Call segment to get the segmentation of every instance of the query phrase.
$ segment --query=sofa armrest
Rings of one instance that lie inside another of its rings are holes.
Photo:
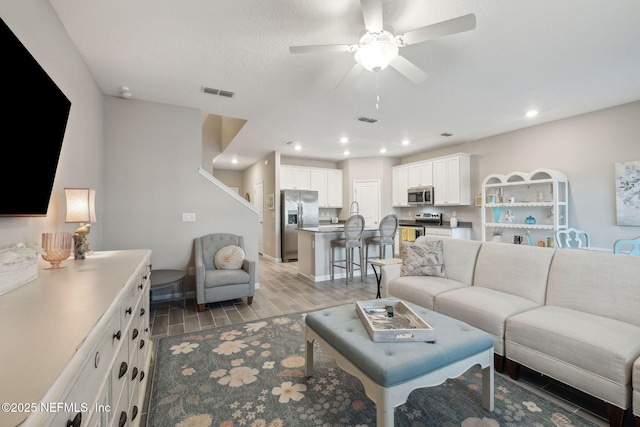
[[[391,281],[395,279],[400,277],[401,271],[402,263],[395,264],[390,264],[381,266],[381,279],[380,283],[381,295],[383,299],[389,297],[389,292],[388,288]]]

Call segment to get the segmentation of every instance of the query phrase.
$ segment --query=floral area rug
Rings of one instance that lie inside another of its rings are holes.
[[[314,376],[304,377],[304,312],[291,315],[277,317],[160,339],[158,345],[148,415],[148,426],[215,427],[248,426],[254,427],[281,426],[376,426],[375,404],[366,396],[359,380],[343,371],[315,343],[314,358]],[[395,426],[487,427],[542,426],[561,427],[594,425],[500,376],[495,376],[495,411],[489,412],[481,406],[481,369],[476,366],[456,379],[449,380],[440,386],[414,390],[406,403],[395,410]]]

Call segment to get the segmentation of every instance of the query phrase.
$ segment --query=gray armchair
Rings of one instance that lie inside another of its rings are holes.
[[[215,233],[195,238],[196,296],[198,311],[203,311],[207,303],[223,301],[247,297],[247,303],[251,305],[255,289],[255,278],[256,262],[245,259],[241,269],[230,270],[226,269],[217,269],[214,263],[214,256],[219,249],[230,245],[238,246],[244,250],[243,237],[227,233]]]

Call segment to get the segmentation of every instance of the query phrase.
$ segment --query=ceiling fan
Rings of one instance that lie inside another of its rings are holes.
[[[390,31],[384,29],[383,22],[382,0],[360,0],[365,24],[365,30],[358,44],[291,46],[289,49],[292,54],[306,53],[345,52],[354,53],[356,63],[343,80],[349,80],[356,77],[363,69],[374,72],[378,72],[390,66],[402,74],[414,83],[419,84],[429,76],[414,64],[399,54],[399,48],[423,42],[440,37],[472,30],[476,27],[475,15],[471,14],[412,30],[400,35],[395,35]]]

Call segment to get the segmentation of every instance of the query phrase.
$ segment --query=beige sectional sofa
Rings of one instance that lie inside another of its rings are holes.
[[[445,278],[429,276],[401,276],[400,264],[381,267],[383,296],[397,297],[464,321],[493,335],[496,369],[502,372],[505,358],[510,376],[517,379],[520,364],[581,390],[606,402],[611,426],[621,426],[625,410],[631,406],[633,393],[635,415],[640,414],[640,340],[640,258],[573,249],[555,249],[491,242],[484,242],[434,237],[429,240],[443,240]],[[417,243],[427,240],[421,237]]]

